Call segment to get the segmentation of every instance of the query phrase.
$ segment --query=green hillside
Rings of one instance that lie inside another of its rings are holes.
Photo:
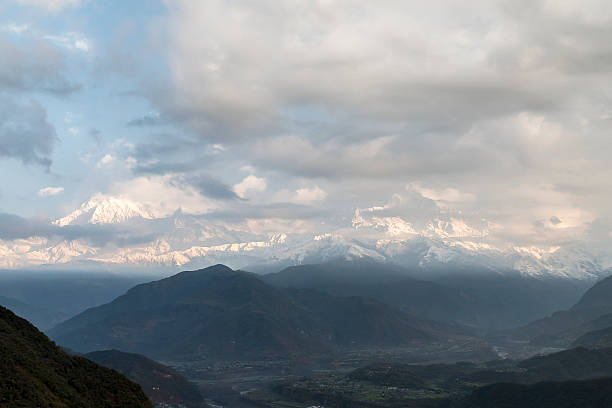
[[[152,405],[138,384],[132,382],[122,375],[82,357],[70,356],[64,352],[27,321],[20,318],[4,307],[0,307],[0,406],[5,407],[93,408],[152,407]]]

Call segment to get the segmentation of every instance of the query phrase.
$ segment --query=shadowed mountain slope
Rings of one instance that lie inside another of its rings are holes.
[[[139,384],[147,395],[154,403],[180,405],[190,408],[203,407],[203,399],[196,385],[186,380],[181,374],[166,366],[138,354],[126,353],[116,350],[94,351],[83,356],[105,367],[113,369]]]
[[[429,276],[422,272],[418,274],[399,266],[364,260],[356,261],[336,261],[323,264],[303,265],[286,268],[280,272],[260,276],[262,280],[275,286],[314,289],[338,296],[364,296],[376,299],[422,317],[434,320],[457,323],[486,331],[496,329],[515,327],[546,315],[562,307],[569,307],[585,289],[583,284],[551,279],[543,280],[522,276],[514,270],[503,274],[488,270],[448,269]]]
[[[61,350],[27,321],[18,317],[6,308],[0,306],[0,406],[13,407],[86,407],[90,408],[107,407],[152,407],[151,403],[141,389],[139,385],[130,381],[124,376],[81,357],[70,356]]]
[[[435,283],[412,278],[402,268],[391,265],[364,261],[360,262],[332,262],[323,264],[292,266],[280,272],[259,276],[263,281],[278,287],[289,288],[314,289],[338,296],[363,296],[376,299],[388,304],[405,309],[426,318],[464,323],[474,323],[477,319],[475,312],[478,308],[478,303],[475,298],[464,292]]]
[[[527,340],[535,344],[551,346],[567,347],[571,345],[592,345],[593,340],[578,342],[577,339],[590,332],[600,331],[612,327],[612,277],[608,277],[597,283],[585,293],[579,301],[568,310],[556,312],[550,316],[533,322],[527,325],[509,331],[505,333],[509,337]],[[590,335],[592,339],[598,335]]]
[[[206,269],[181,273],[166,279],[136,286],[112,302],[86,311],[50,330],[51,336],[64,346],[81,352],[112,348],[159,357],[180,359],[197,358],[217,360],[275,358],[312,359],[331,354],[338,346],[355,345],[399,345],[417,342],[430,342],[440,338],[466,335],[460,329],[442,324],[427,322],[371,299],[357,298],[343,299],[320,293],[295,292],[278,289],[263,282],[252,274],[217,265]]]

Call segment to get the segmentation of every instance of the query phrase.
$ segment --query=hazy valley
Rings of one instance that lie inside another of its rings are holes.
[[[612,328],[612,286],[608,278],[595,283],[564,278],[538,278],[511,271],[496,274],[483,270],[468,270],[458,267],[433,274],[428,281],[422,271],[364,258],[360,260],[337,259],[328,263],[294,266],[266,274],[238,271],[219,265],[151,281],[149,276],[122,278],[103,274],[86,284],[74,279],[74,272],[49,274],[47,291],[32,291],[28,279],[21,280],[15,275],[9,281],[15,295],[35,294],[37,309],[18,302],[12,304],[24,316],[48,328],[48,336],[67,350],[112,368],[139,384],[154,403],[204,407],[205,401],[215,406],[335,406],[396,407],[481,406],[496,383],[536,384],[545,381],[589,380],[612,375],[611,341],[608,333]],[[72,317],[55,325],[56,315],[40,314],[73,293],[75,297],[64,305],[76,304]],[[551,355],[543,360],[528,358],[541,353]],[[525,387],[512,392],[531,392]],[[88,296],[94,289],[98,297]]]

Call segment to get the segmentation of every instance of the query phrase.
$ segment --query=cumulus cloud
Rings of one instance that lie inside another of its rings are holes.
[[[372,203],[372,197],[383,199],[401,191],[402,205],[380,210],[380,219],[402,218],[419,229],[424,221],[442,215],[497,225],[491,236],[504,241],[537,244],[578,239],[594,219],[610,217],[608,203],[612,188],[606,187],[612,171],[605,153],[612,148],[609,132],[612,98],[602,90],[610,82],[612,15],[599,1],[553,3],[545,0],[515,3],[504,1],[448,2],[438,3],[343,1],[235,2],[168,1],[170,81],[144,90],[156,113],[135,119],[131,125],[157,125],[159,117],[193,133],[208,146],[224,143],[215,156],[195,155],[197,141],[183,149],[181,137],[169,135],[165,141],[138,147],[136,174],[180,174],[196,183],[199,174],[223,174],[247,166],[252,174],[232,188],[233,194],[244,199],[257,192],[257,198],[312,205],[324,198],[331,218],[338,219],[358,208],[385,207],[384,203]],[[232,197],[225,189],[205,179],[200,193]],[[327,196],[315,189],[324,185]]]
[[[118,119],[124,142],[112,144],[113,133],[104,128],[105,139],[96,131],[89,132],[102,150],[88,160],[88,167],[130,162],[103,173],[114,178],[95,191],[145,204],[157,220],[179,211],[217,222],[238,224],[241,232],[332,231],[359,225],[357,233],[381,232],[390,240],[430,230],[451,234],[472,229],[481,239],[503,244],[554,246],[589,236],[608,237],[610,209],[612,167],[609,163],[612,99],[607,84],[612,83],[612,11],[602,1],[532,1],[416,2],[348,0],[332,1],[206,1],[169,0],[163,36],[153,28],[147,41],[159,48],[138,50],[138,57],[112,55],[101,64],[125,75],[132,94],[149,100]],[[0,82],[4,103],[23,113],[23,123],[33,128],[0,140],[0,155],[49,167],[56,138],[40,104],[23,97],[41,92],[63,97],[79,89],[65,67],[67,50],[85,52],[98,43],[69,29],[46,40],[27,27],[18,24],[2,26]],[[144,65],[132,61],[162,61],[149,67],[157,74],[148,83]],[[75,123],[65,127],[78,127],[82,138],[94,124]],[[59,10],[72,2],[50,2],[44,8]],[[0,111],[0,129],[7,132],[9,120]],[[18,43],[6,39],[20,36]]]
[[[251,174],[243,179],[240,183],[234,185],[233,190],[239,197],[244,198],[248,196],[247,192],[256,192],[254,193],[262,192],[266,190],[267,186],[266,180]]]
[[[54,196],[59,194],[63,192],[65,188],[61,187],[44,187],[46,188],[41,188],[38,192],[38,196],[41,197]]]
[[[275,121],[303,107],[318,107],[335,113],[348,112],[375,119],[408,122],[417,129],[467,126],[475,121],[530,110],[547,110],[558,106],[568,78],[586,71],[572,59],[572,50],[598,66],[596,47],[609,47],[599,40],[594,48],[585,29],[604,30],[602,23],[593,27],[569,13],[562,14],[548,2],[531,2],[520,7],[509,7],[504,1],[482,2],[411,3],[390,1],[375,4],[365,1],[313,2],[298,0],[282,3],[264,1],[257,4],[241,1],[230,4],[219,0],[203,2],[180,1],[169,3],[172,39],[171,58],[175,98],[167,98],[164,107],[202,131],[220,123],[230,127],[276,126]],[[553,14],[546,24],[536,24],[536,18]],[[563,42],[556,36],[561,28],[567,37]]]
[[[106,154],[97,162],[96,167],[99,168],[105,167],[111,164],[115,159],[111,154]]]
[[[318,186],[315,186],[311,188],[304,187],[296,190],[295,195],[291,199],[291,201],[296,203],[303,204],[311,204],[322,201],[327,197],[327,193],[322,189]]]

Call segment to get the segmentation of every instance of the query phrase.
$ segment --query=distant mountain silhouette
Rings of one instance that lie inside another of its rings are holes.
[[[583,286],[565,281],[542,280],[521,276],[516,273],[498,274],[492,271],[479,271],[471,269],[447,269],[429,277],[423,273],[417,274],[399,266],[367,260],[355,261],[338,261],[320,264],[293,266],[276,273],[261,276],[261,280],[279,287],[286,287],[316,289],[338,296],[364,296],[374,298],[422,317],[439,321],[457,323],[486,331],[487,330],[515,327],[533,320],[566,305],[567,299],[578,298]]]
[[[184,272],[162,280],[136,286],[112,302],[86,311],[52,329],[49,334],[62,345],[78,351],[113,348],[157,357],[219,359],[240,359],[285,358],[311,360],[333,353],[339,347],[369,345],[397,345],[436,341],[442,338],[465,336],[465,332],[453,326],[425,321],[374,300],[356,297],[344,299],[317,292],[291,291],[279,289],[265,283],[252,274],[234,270],[222,265],[217,265],[203,270]]]
[[[174,370],[164,365],[149,359],[139,354],[127,353],[116,350],[106,350],[87,353],[84,357],[104,366],[119,372],[140,385],[149,398],[155,403],[164,404],[180,405],[189,408],[198,408],[203,406],[203,399],[196,385],[188,381],[180,374]]]
[[[594,284],[582,297],[576,305],[571,308],[574,310],[604,309],[610,310],[612,314],[612,275]]]
[[[572,345],[575,346],[580,346],[584,347],[593,348],[612,347],[612,324],[611,326],[603,329],[590,331],[584,334],[574,341]]]
[[[81,357],[70,356],[60,349],[26,320],[20,318],[4,307],[0,307],[0,406],[7,407],[115,407],[153,407],[139,385],[130,381],[124,376]]]
[[[335,343],[340,346],[365,345],[390,346],[398,346],[413,342],[435,341],[441,339],[451,337],[467,337],[472,334],[463,327],[422,319],[374,299],[360,296],[338,297],[329,295],[323,292],[310,289],[288,289],[287,291],[295,302],[310,313]]]
[[[533,322],[522,327],[507,332],[507,336],[528,340],[535,344],[564,347],[575,345],[592,345],[596,343],[594,339],[599,334],[591,334],[588,338],[581,341],[576,340],[589,333],[596,331],[603,335],[608,327],[612,327],[612,277],[608,277],[597,283],[585,293],[577,303],[568,310],[556,312],[550,316]],[[612,343],[606,345],[612,346]]]
[[[0,296],[0,305],[6,307],[19,316],[27,320],[40,329],[44,330],[61,321],[61,314],[51,311],[47,309],[35,306],[29,304],[13,298],[4,296]]]
[[[90,307],[97,306],[110,301],[138,283],[152,280],[154,278],[143,276],[134,276],[91,271],[22,271],[23,273],[14,271],[0,270],[0,297],[5,297],[4,304],[0,299],[0,304],[9,308],[15,313],[31,322],[39,329],[45,331]]]
[[[373,298],[431,319],[473,324],[478,319],[477,314],[479,307],[477,299],[462,291],[435,283],[410,277],[404,269],[390,264],[382,264],[371,261],[351,262],[336,262],[288,267],[280,272],[259,276],[263,281],[278,287],[289,288],[314,289],[338,296],[363,296]]]

